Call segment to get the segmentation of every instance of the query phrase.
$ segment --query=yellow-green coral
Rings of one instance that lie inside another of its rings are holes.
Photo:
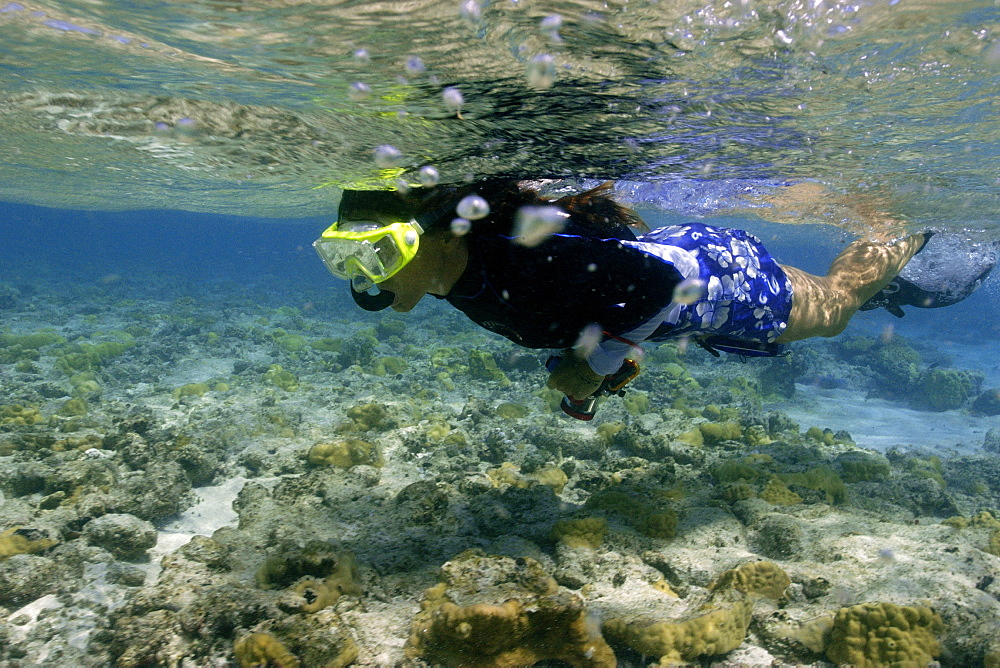
[[[607,490],[592,496],[585,504],[586,509],[613,513],[623,518],[636,530],[649,537],[667,540],[674,538],[679,521],[676,511],[671,508],[660,508],[628,493],[616,490]]]
[[[35,535],[37,532],[19,527],[13,527],[0,534],[0,560],[19,554],[36,554],[57,545],[58,541],[43,535]]]
[[[281,330],[277,330],[274,340],[277,346],[283,350],[290,353],[296,353],[301,351],[307,346],[307,342],[302,336],[295,334],[290,334],[286,333]]]
[[[649,411],[650,401],[648,394],[644,392],[632,391],[626,394],[623,398],[623,403],[627,411],[633,415],[641,415]]]
[[[615,435],[622,431],[626,426],[623,422],[617,421],[612,422],[606,422],[601,424],[596,427],[596,433],[599,438],[606,443],[609,444],[614,440]]]
[[[18,335],[6,333],[0,333],[0,363],[6,364],[21,361],[36,360],[40,358],[39,348],[58,343],[64,343],[65,339],[50,332],[36,332],[38,333]]]
[[[697,447],[703,446],[705,442],[705,438],[700,428],[693,428],[674,437],[677,440],[688,444]]]
[[[582,668],[612,668],[617,665],[614,654],[590,619],[579,596],[559,587],[535,560],[529,558],[487,557],[474,551],[467,551],[442,566],[441,583],[425,591],[420,610],[414,618],[405,649],[407,659],[421,659],[431,665],[490,667],[529,666],[544,661],[556,661]]]
[[[915,395],[918,401],[922,406],[935,411],[943,411],[959,408],[979,387],[982,377],[967,371],[950,368],[942,368],[938,367],[928,371],[919,378]]]
[[[497,416],[503,419],[520,419],[528,416],[530,412],[528,408],[522,404],[510,402],[502,402],[497,406],[496,411]]]
[[[123,331],[113,331],[104,335],[114,339],[106,341],[69,343],[61,346],[56,354],[56,367],[68,375],[83,371],[90,371],[108,361],[122,355],[136,344],[133,336]]]
[[[298,668],[301,664],[297,657],[293,654],[271,633],[261,632],[248,635],[237,640],[234,645],[234,655],[241,668],[266,668],[271,665],[280,668]]]
[[[510,385],[510,381],[504,373],[497,367],[496,362],[492,354],[486,351],[474,350],[470,350],[468,360],[468,374],[473,378],[481,380],[491,381],[499,383],[501,387],[506,387]]]
[[[101,387],[94,372],[81,372],[72,375],[70,378],[70,383],[73,388],[73,396],[83,396],[97,394],[101,393]]]
[[[926,666],[940,654],[941,648],[937,636],[945,628],[939,615],[926,606],[900,606],[885,602],[863,604],[842,608],[836,613],[826,649],[826,655],[832,661],[839,664],[850,664],[858,668],[873,668],[890,665]]]
[[[404,358],[395,356],[388,356],[380,358],[376,361],[372,370],[373,375],[380,376],[395,375],[403,373],[408,367],[408,363]]]
[[[172,392],[172,398],[176,401],[186,397],[202,397],[211,390],[210,386],[205,383],[190,383],[176,388]]]
[[[595,549],[599,547],[608,529],[607,521],[603,518],[597,517],[585,517],[585,518],[561,520],[554,525],[552,532],[555,539],[571,548],[584,548]]]
[[[782,480],[787,484],[798,485],[824,494],[826,503],[833,504],[839,504],[845,502],[847,497],[847,489],[843,482],[834,470],[825,466],[821,466],[799,473],[793,473],[782,475]]]
[[[367,403],[354,406],[348,409],[347,416],[351,422],[347,430],[362,431],[385,431],[394,427],[396,423],[384,406],[376,403]]]
[[[994,529],[1000,530],[1000,520],[995,519],[989,511],[983,511],[969,518],[958,516],[952,517],[942,521],[943,524],[956,528],[961,529],[968,527]]]
[[[760,493],[758,497],[773,505],[779,505],[786,506],[793,505],[803,502],[802,497],[791,490],[777,477],[772,477]]]
[[[344,593],[360,593],[360,582],[357,566],[353,556],[350,552],[341,551],[325,541],[309,541],[306,546],[269,556],[255,573],[255,580],[261,588],[270,589],[289,586],[304,577],[328,580],[332,579],[333,584]]]
[[[35,333],[18,335],[6,333],[0,334],[0,347],[18,346],[23,349],[29,349],[36,350],[43,347],[57,343],[65,343],[64,338],[52,332],[40,331]]]
[[[870,481],[879,481],[888,479],[892,473],[889,461],[883,456],[876,453],[861,451],[845,453],[837,458],[836,464],[840,472],[840,476],[845,483],[852,483]]]
[[[313,445],[308,452],[307,457],[309,464],[316,466],[331,466],[339,468],[349,468],[356,465],[365,464],[375,466],[383,466],[383,460],[376,446],[368,442],[356,439],[346,439],[329,442],[323,442]]]
[[[753,604],[744,594],[728,589],[715,594],[692,614],[682,619],[665,621],[644,621],[630,622],[623,619],[610,619],[603,626],[604,633],[610,642],[623,644],[640,654],[659,657],[662,665],[691,661],[703,656],[712,656],[726,653],[738,647],[744,640],[750,622]]]
[[[662,511],[649,513],[638,519],[635,525],[637,530],[644,535],[665,540],[669,540],[675,537],[679,520],[677,512],[669,508]]]
[[[264,373],[263,378],[264,382],[275,386],[288,392],[295,391],[298,389],[298,380],[296,376],[279,365],[275,364],[269,367],[268,371]]]
[[[82,398],[71,398],[64,402],[58,411],[60,415],[70,417],[76,417],[84,415],[88,412],[89,408],[87,401]]]
[[[568,478],[561,468],[554,465],[545,467],[534,472],[522,475],[518,466],[510,462],[503,462],[500,467],[487,470],[486,474],[496,485],[507,484],[524,489],[540,485],[551,488],[558,495],[568,482]]]
[[[1000,557],[1000,530],[994,530],[989,539],[987,546],[983,548],[985,552]]]
[[[330,338],[323,338],[310,342],[309,346],[322,352],[342,352],[344,345],[343,340]]]
[[[736,482],[725,485],[721,492],[721,496],[726,502],[731,503],[752,498],[757,495],[754,487],[747,483],[743,482]]]
[[[749,425],[744,431],[743,436],[743,440],[750,445],[755,446],[761,446],[768,445],[773,442],[765,427],[761,425]]]
[[[726,571],[717,576],[710,586],[710,591],[715,591],[732,588],[747,594],[762,596],[773,599],[779,599],[783,596],[791,581],[787,573],[776,564],[768,561],[746,563],[738,568]]]
[[[762,471],[742,461],[728,460],[712,468],[712,474],[718,483],[725,484],[741,481],[752,481],[756,480],[764,475]]]
[[[17,426],[38,424],[44,420],[38,408],[29,406],[25,406],[18,404],[12,404],[10,405],[0,406],[0,425],[13,425]]]
[[[809,428],[806,432],[806,437],[827,445],[833,445],[835,441],[834,438],[834,433],[829,429],[823,429],[814,426]]]
[[[707,443],[715,443],[727,440],[738,440],[742,435],[742,428],[740,424],[733,422],[724,422],[722,423],[710,422],[699,424],[699,429]]]
[[[294,593],[304,602],[295,607],[300,611],[306,613],[314,613],[334,604],[343,595],[360,596],[364,593],[361,584],[359,571],[352,553],[346,552],[340,554],[333,571],[322,580],[315,578],[306,578],[299,581],[293,588]]]

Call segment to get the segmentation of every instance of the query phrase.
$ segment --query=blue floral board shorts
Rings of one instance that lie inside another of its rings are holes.
[[[792,285],[782,268],[771,256],[757,237],[745,231],[693,223],[660,228],[641,236],[639,240],[683,248],[691,253],[698,262],[701,280],[705,288],[704,296],[691,304],[681,306],[677,321],[666,331],[658,330],[652,338],[658,340],[687,336],[719,336],[772,344],[786,329],[792,306]]]

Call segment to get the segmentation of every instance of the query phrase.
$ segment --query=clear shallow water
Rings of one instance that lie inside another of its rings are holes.
[[[997,232],[1000,65],[1000,9],[991,1],[972,2],[899,0],[868,2],[489,2],[461,5],[453,0],[415,2],[229,3],[10,2],[0,8],[0,199],[67,208],[119,209],[166,208],[285,217],[323,215],[336,205],[339,185],[396,177],[396,170],[380,171],[371,160],[374,146],[389,143],[401,149],[403,173],[433,163],[447,181],[501,174],[524,177],[607,178],[636,182],[638,199],[683,213],[715,213],[745,206],[738,193],[813,178],[839,193],[875,202],[914,224]],[[441,93],[450,86],[462,91],[461,110],[449,107]],[[851,228],[851,215],[814,213],[822,221]],[[552,73],[531,64],[539,55],[551,57]],[[369,88],[366,97],[350,93],[359,81]]]

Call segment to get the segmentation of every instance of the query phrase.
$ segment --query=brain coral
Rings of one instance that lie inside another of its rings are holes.
[[[944,627],[941,618],[930,608],[923,606],[899,606],[889,602],[863,604],[842,608],[836,613],[826,650],[827,657],[837,664],[851,664],[857,668],[873,668],[890,665],[927,666],[940,652],[941,648],[936,636]]]
[[[539,563],[529,558],[488,557],[479,551],[469,550],[443,565],[441,571],[442,582],[426,591],[405,649],[407,657],[445,666],[528,666],[543,661],[562,661],[573,666],[610,668],[616,665],[615,655],[602,637],[597,624],[589,617],[579,596],[558,586],[543,570]]]
[[[715,594],[702,606],[698,606],[692,615],[679,620],[659,621],[629,622],[623,619],[610,619],[604,625],[603,629],[611,643],[620,643],[641,654],[660,657],[661,665],[670,665],[694,660],[699,657],[723,654],[737,648],[746,636],[753,608],[753,602],[738,591],[728,589]]]
[[[731,587],[747,594],[762,596],[773,599],[780,599],[791,582],[787,573],[776,564],[769,561],[746,563],[738,568],[723,572],[712,583],[710,589],[715,591]]]

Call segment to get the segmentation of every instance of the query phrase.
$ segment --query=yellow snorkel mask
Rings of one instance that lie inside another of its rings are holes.
[[[385,225],[372,221],[352,221],[335,223],[325,230],[313,246],[327,267],[334,276],[350,281],[354,292],[366,292],[397,273],[413,259],[419,247],[419,238],[423,231],[419,223],[412,219],[408,222],[396,222]]]
[[[322,260],[333,275],[349,281],[352,299],[364,310],[377,311],[391,306],[396,296],[391,291],[381,290],[378,286],[404,268],[416,256],[421,235],[440,221],[454,216],[457,195],[453,188],[415,188],[408,192],[349,190],[343,192],[338,210],[338,221],[325,230],[313,245]]]

